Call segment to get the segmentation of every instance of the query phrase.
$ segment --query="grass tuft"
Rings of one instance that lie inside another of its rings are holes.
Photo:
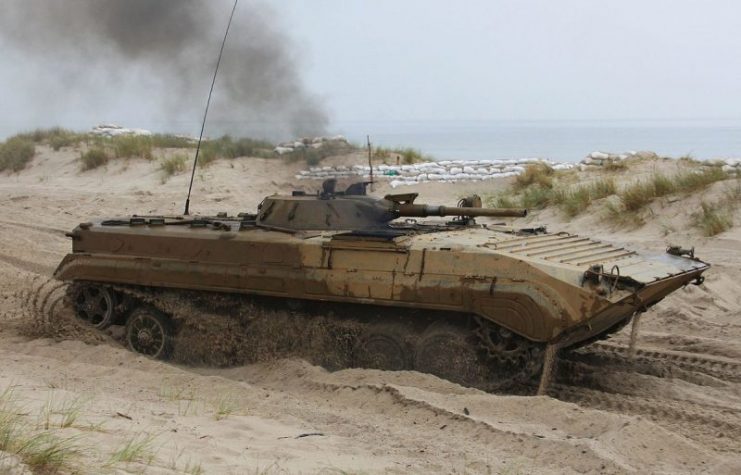
[[[56,473],[63,469],[73,468],[73,462],[81,453],[74,437],[66,438],[58,437],[48,431],[40,432],[34,431],[24,420],[23,415],[15,405],[12,388],[6,388],[0,395],[0,452],[4,452],[17,455],[34,473]]]
[[[202,467],[201,463],[191,463],[189,460],[182,469],[183,473],[190,475],[203,475],[205,472]]]
[[[523,173],[515,177],[515,180],[512,186],[517,190],[526,189],[534,185],[536,185],[541,188],[545,188],[549,189],[553,187],[553,179],[555,174],[555,170],[547,164],[539,163],[527,165]]]
[[[151,447],[154,437],[146,434],[141,434],[130,439],[124,443],[124,445],[111,455],[108,465],[120,463],[139,462],[145,462],[150,463],[153,459],[155,455]]]
[[[183,154],[179,154],[171,157],[163,159],[160,164],[160,170],[163,175],[162,179],[163,183],[170,177],[175,174],[180,173],[186,170],[187,164],[189,157]]]
[[[552,201],[555,193],[551,187],[540,185],[535,185],[533,186],[529,186],[523,189],[520,198],[521,206],[530,209],[542,209],[549,205]]]
[[[197,144],[197,141],[191,138],[169,134],[155,134],[151,136],[152,147],[157,148],[196,148]]]
[[[404,148],[399,151],[401,158],[401,163],[406,164],[412,164],[426,161],[425,157],[424,157],[420,151],[412,148]]]
[[[80,452],[75,438],[59,438],[47,432],[43,432],[31,436],[20,441],[20,445],[14,451],[21,459],[28,466],[37,473],[55,473],[62,468],[72,466],[72,461],[78,457]]]
[[[717,167],[704,167],[704,170],[683,172],[670,177],[659,173],[655,173],[647,180],[638,181],[625,187],[619,195],[625,210],[631,212],[636,212],[650,204],[654,199],[677,193],[691,193],[699,191],[714,183],[728,178],[727,174]]]
[[[97,148],[92,148],[84,153],[82,153],[80,158],[81,162],[81,170],[84,171],[94,169],[106,164],[110,158],[107,152],[103,148],[99,148],[95,147]]]
[[[741,180],[735,179],[735,186],[728,187],[724,192],[722,197],[717,201],[712,203],[706,202],[701,202],[701,209],[692,215],[693,222],[694,226],[700,228],[705,236],[714,236],[730,229],[734,226],[734,212],[738,209],[741,204]]]
[[[652,182],[637,182],[624,188],[619,195],[620,199],[625,210],[633,212],[637,211],[648,205],[656,196],[655,189]]]
[[[15,136],[32,142],[36,144],[43,144],[48,145],[57,151],[64,147],[68,147],[75,146],[84,141],[88,138],[88,134],[74,132],[74,131],[58,127],[46,129],[38,129],[28,132],[24,132]]]
[[[217,159],[222,158],[232,159],[242,157],[272,158],[276,156],[274,150],[274,144],[264,140],[245,138],[233,139],[230,135],[225,135],[219,138],[202,142],[201,149],[199,155],[199,165],[204,166],[208,165]]]
[[[731,212],[720,203],[715,203],[701,202],[701,211],[693,215],[694,225],[700,228],[705,236],[714,236],[730,229],[734,226]]]
[[[486,202],[487,206],[501,208],[515,208],[520,207],[520,203],[517,198],[510,193],[504,192],[496,195],[492,197],[486,198]]]
[[[601,167],[603,171],[612,172],[622,172],[628,170],[628,164],[623,160],[610,160]]]
[[[115,158],[143,158],[147,160],[152,160],[153,156],[152,152],[153,146],[153,142],[152,138],[148,136],[126,135],[111,137],[108,145],[112,148]]]
[[[17,136],[8,139],[4,143],[0,143],[0,171],[10,170],[16,172],[23,170],[35,155],[35,143],[27,138]]]
[[[388,148],[384,147],[375,147],[372,153],[374,159],[381,160],[385,162],[393,157],[401,164],[412,164],[430,161],[431,157],[423,155],[419,150],[409,147]]]
[[[80,416],[80,413],[85,403],[85,400],[81,398],[65,401],[55,412],[61,416],[59,427],[64,428],[72,427]]]
[[[231,396],[227,395],[228,396],[223,396],[213,402],[214,412],[214,418],[218,421],[226,418],[238,410],[239,408],[237,401]]]

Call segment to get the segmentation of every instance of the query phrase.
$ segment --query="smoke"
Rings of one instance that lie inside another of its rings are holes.
[[[36,89],[30,96],[37,114],[53,113],[83,104],[82,109],[94,122],[118,109],[135,110],[139,117],[151,115],[173,124],[189,123],[189,131],[200,121],[217,56],[232,4],[230,0],[207,1],[199,0],[4,0],[0,9],[0,41],[5,49],[14,50],[20,60],[12,74],[30,77],[28,86]],[[323,133],[328,116],[319,101],[306,91],[297,68],[299,61],[286,37],[276,29],[276,15],[267,7],[253,1],[242,0],[235,14],[219,72],[207,128],[210,133],[230,133],[275,138]]]

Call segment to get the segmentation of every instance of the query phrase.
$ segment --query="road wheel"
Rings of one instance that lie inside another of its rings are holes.
[[[83,284],[78,287],[74,292],[73,297],[73,302],[76,316],[81,320],[99,330],[103,330],[113,323],[115,305],[114,298],[110,290],[103,286]]]
[[[125,333],[128,346],[133,351],[157,359],[167,359],[171,354],[173,343],[173,333],[172,322],[167,316],[160,312],[149,307],[139,307],[133,311],[127,320]]]
[[[418,371],[431,374],[450,381],[464,385],[471,386],[486,380],[487,368],[482,362],[476,345],[472,340],[471,332],[457,326],[445,323],[436,323],[427,328],[416,343],[414,358],[414,369]]]
[[[411,352],[406,340],[407,332],[404,326],[392,324],[378,324],[370,327],[360,336],[354,350],[355,364],[359,367],[394,371],[398,371],[411,369]]]

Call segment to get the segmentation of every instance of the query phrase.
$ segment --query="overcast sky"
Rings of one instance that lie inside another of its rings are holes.
[[[332,123],[356,120],[505,119],[741,119],[741,2],[728,0],[624,0],[617,2],[598,2],[587,0],[469,0],[458,2],[435,0],[284,0],[273,2],[275,28],[289,37],[307,89],[324,101]],[[117,90],[91,93],[71,85],[64,106],[46,112],[33,84],[55,79],[54,67],[6,50],[0,56],[0,105],[3,111],[0,131],[34,125],[53,125],[50,121],[79,129],[107,119],[135,125],[154,115],[146,94],[156,94],[140,71]],[[181,119],[184,124],[198,124],[199,113]],[[183,98],[199,105],[206,96],[209,78],[205,79],[204,98]],[[225,19],[228,15],[231,1],[222,0]]]
[[[293,0],[280,2],[290,30],[303,49],[309,88],[325,96],[335,117],[342,119],[531,119],[741,118],[741,2],[726,0],[624,0],[613,2],[582,0],[526,0],[406,1],[318,0],[310,2]]]

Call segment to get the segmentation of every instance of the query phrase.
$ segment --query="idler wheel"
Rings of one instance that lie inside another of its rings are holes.
[[[73,302],[76,316],[81,320],[99,330],[102,330],[113,324],[115,304],[114,298],[110,290],[106,287],[93,285],[83,285],[76,289],[73,298]]]
[[[132,351],[157,359],[166,359],[170,354],[172,350],[173,338],[173,331],[172,324],[169,318],[163,314],[149,307],[141,307],[134,310],[129,317],[127,321],[125,334],[127,344]]]
[[[404,327],[399,325],[377,325],[370,328],[360,336],[354,350],[356,367],[397,371],[411,369],[411,352],[404,338],[406,334]]]
[[[486,380],[486,366],[482,364],[476,345],[472,340],[471,332],[448,323],[440,324],[436,323],[430,326],[422,335],[417,343],[414,359],[414,369],[421,372],[428,373],[450,381],[469,386],[478,384]]]

